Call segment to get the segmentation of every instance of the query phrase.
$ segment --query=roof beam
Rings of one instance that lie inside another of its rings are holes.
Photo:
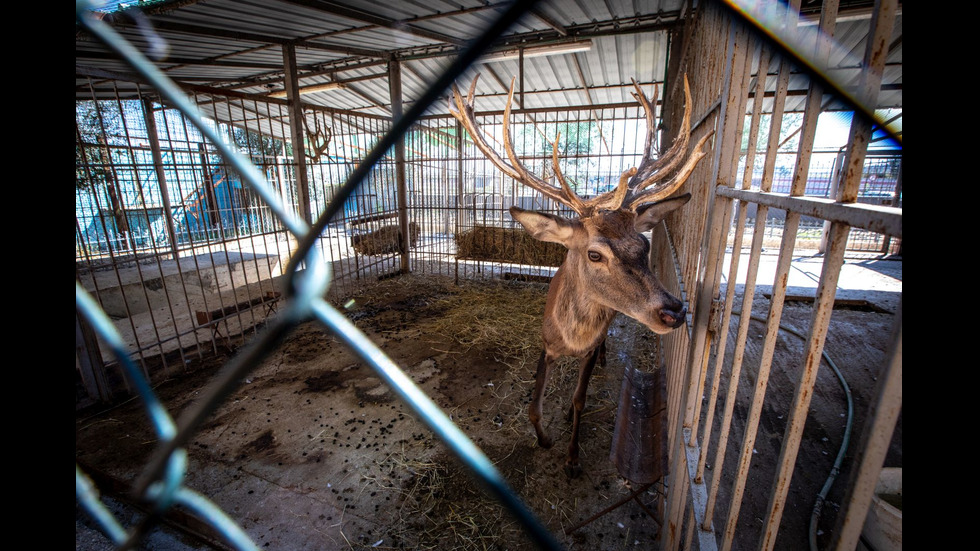
[[[496,43],[494,47],[487,50],[486,54],[530,46],[541,46],[601,37],[664,31],[672,28],[682,21],[679,11],[596,22],[563,27],[564,35],[559,30],[537,31],[508,35]],[[402,60],[452,56],[459,54],[459,48],[442,46],[423,46],[398,50],[390,52],[393,58]]]
[[[332,14],[363,23],[380,26],[401,32],[439,42],[452,44],[458,46],[464,46],[466,41],[437,32],[428,30],[403,21],[393,20],[352,7],[328,0],[283,0],[290,3]]]
[[[159,20],[155,20],[151,23],[154,29],[163,30],[193,35],[223,38],[239,41],[247,41],[262,44],[282,44],[285,40],[275,36],[197,25]],[[136,27],[136,21],[120,18],[117,22],[118,28]]]
[[[390,114],[392,110],[383,103],[365,92],[358,87],[353,85],[348,85],[344,89],[354,94],[369,102],[371,107],[376,108],[382,111]]]
[[[379,50],[334,45],[302,39],[291,40],[280,37],[204,26],[161,21],[154,21],[153,25],[156,29],[199,36],[223,38],[239,41],[253,42],[258,44],[283,46],[291,43],[298,46],[351,56],[384,58],[385,54]],[[120,26],[129,26],[134,24],[126,20],[120,20]]]
[[[214,59],[205,60],[190,58],[169,57],[161,63],[168,65],[199,66],[211,66],[245,68],[252,68],[268,70],[277,70],[281,72],[282,68],[281,64],[252,62],[239,62]],[[90,60],[107,60],[118,61],[119,57],[106,51],[88,51],[75,49],[76,62],[81,59]],[[169,70],[165,66],[163,70]]]
[[[540,8],[534,7],[529,10],[529,12],[564,37],[568,35],[568,30],[562,25],[541,11]]]
[[[499,10],[501,6],[489,4],[463,8],[456,10],[439,12],[431,14],[422,15],[399,21],[401,25],[409,25],[416,22],[452,17],[489,10]],[[361,27],[355,27],[331,31],[307,37],[309,39],[315,39],[326,38],[376,29],[382,26],[379,25],[368,25]]]

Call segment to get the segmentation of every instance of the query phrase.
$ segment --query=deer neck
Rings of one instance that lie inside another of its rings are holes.
[[[590,298],[590,293],[583,283],[568,275],[570,269],[567,260],[557,271],[550,286],[545,310],[543,333],[546,351],[553,356],[565,355],[574,356],[581,356],[595,348],[602,342],[617,311]]]

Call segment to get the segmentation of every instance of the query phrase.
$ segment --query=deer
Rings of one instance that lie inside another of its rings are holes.
[[[690,154],[686,154],[690,140],[691,96],[688,81],[684,76],[685,108],[681,129],[668,150],[653,159],[656,132],[655,115],[657,88],[649,99],[634,79],[632,94],[643,108],[647,126],[643,154],[639,165],[623,171],[616,188],[588,199],[578,196],[559,167],[558,134],[552,144],[552,167],[558,187],[528,170],[514,152],[509,124],[514,88],[513,79],[503,117],[503,145],[507,158],[502,157],[487,141],[475,117],[474,95],[479,75],[475,75],[465,100],[454,83],[448,110],[461,123],[483,155],[504,174],[548,198],[567,206],[578,216],[567,218],[551,213],[510,206],[509,213],[534,239],[562,244],[568,250],[564,261],[554,274],[548,289],[542,327],[543,348],[538,363],[528,416],[540,448],[552,448],[553,442],[542,426],[544,392],[552,366],[562,356],[579,357],[578,380],[567,415],[573,426],[564,469],[568,478],[577,478],[582,471],[579,455],[579,428],[590,378],[597,362],[605,366],[605,343],[609,328],[617,312],[630,316],[657,334],[665,334],[686,323],[686,304],[668,292],[649,267],[650,242],[643,234],[658,225],[668,214],[684,206],[691,198],[690,193],[669,197],[683,185],[705,154],[703,148],[712,133],[700,138]]]

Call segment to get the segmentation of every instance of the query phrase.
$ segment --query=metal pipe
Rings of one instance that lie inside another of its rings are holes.
[[[844,203],[817,197],[792,197],[781,194],[751,190],[718,189],[718,194],[803,215],[821,218],[829,221],[842,223],[853,227],[890,235],[902,238],[902,209],[898,208],[862,203]]]

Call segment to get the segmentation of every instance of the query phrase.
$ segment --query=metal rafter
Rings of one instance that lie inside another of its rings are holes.
[[[464,46],[466,41],[452,36],[422,28],[405,21],[393,20],[336,2],[325,0],[283,0],[283,1],[360,22],[387,28],[437,42],[453,44],[457,46]]]

